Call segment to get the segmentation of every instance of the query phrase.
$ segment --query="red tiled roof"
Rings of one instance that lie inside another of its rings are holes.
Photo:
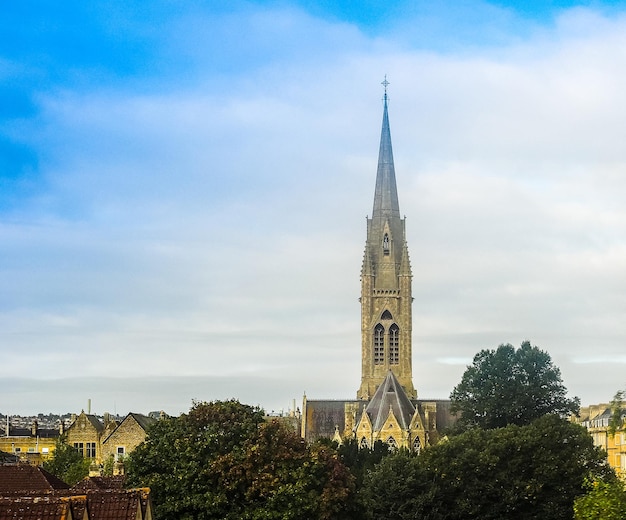
[[[128,490],[89,490],[85,493],[78,494],[71,490],[43,491],[34,491],[21,493],[6,493],[0,496],[0,520],[71,520],[127,520],[138,520],[152,518],[149,488]]]
[[[16,465],[0,465],[0,493],[7,492],[49,491],[63,489],[70,489],[67,484],[42,468],[25,464],[20,464]]]
[[[42,497],[32,497],[0,498],[0,520],[67,520],[71,518],[81,519],[70,514],[70,504],[68,500],[57,497],[44,496]]]
[[[88,493],[88,507],[90,520],[136,520],[138,516],[141,518],[141,506],[139,493],[135,491],[120,491],[109,490],[105,491],[93,491]]]
[[[86,477],[71,488],[72,491],[86,492],[92,490],[105,490],[109,489],[122,490],[125,477],[124,475],[119,475],[108,477],[100,476]]]

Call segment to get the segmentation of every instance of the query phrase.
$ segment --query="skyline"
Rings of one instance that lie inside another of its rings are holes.
[[[609,401],[624,385],[626,321],[626,153],[622,143],[626,122],[626,2],[468,2],[464,5],[369,1],[358,11],[350,3],[300,2],[154,3],[149,11],[139,1],[101,5],[68,2],[60,6],[10,5],[0,23],[5,37],[0,43],[0,326],[2,414],[80,411],[90,398],[94,413],[163,410],[173,414],[188,410],[192,401],[234,398],[278,412],[303,398],[344,399],[355,396],[360,380],[359,276],[365,240],[365,215],[371,215],[382,112],[382,78],[389,79],[389,113],[400,207],[407,220],[407,237],[413,272],[413,375],[419,398],[447,398],[478,350],[527,340],[550,353],[571,396],[580,396],[583,405]]]

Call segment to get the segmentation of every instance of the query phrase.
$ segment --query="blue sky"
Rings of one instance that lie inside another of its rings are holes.
[[[626,122],[626,2],[294,2],[123,2],[18,2],[5,6],[0,23],[0,346],[5,357],[0,372],[1,412],[79,411],[91,397],[95,411],[185,411],[193,399],[236,398],[274,410],[290,406],[292,398],[352,398],[360,382],[359,271],[365,236],[364,218],[371,210],[381,118],[382,78],[389,75],[390,115],[401,209],[405,213],[414,275],[414,380],[420,396],[446,398],[477,350],[528,339],[548,351],[561,368],[566,386],[585,403],[608,401],[624,384],[626,317],[626,152],[622,149]]]

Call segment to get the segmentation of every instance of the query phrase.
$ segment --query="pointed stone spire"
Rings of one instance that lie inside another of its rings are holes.
[[[384,109],[378,163],[374,201],[372,217],[374,221],[395,218],[400,218],[400,214],[399,207],[395,174],[391,139],[387,104],[388,106],[387,87],[388,83],[385,76],[384,87],[385,85],[384,102]]]

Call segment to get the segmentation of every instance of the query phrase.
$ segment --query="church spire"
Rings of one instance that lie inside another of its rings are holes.
[[[382,83],[385,88],[383,118],[372,217],[367,219],[367,235],[361,275],[362,355],[362,371],[361,386],[357,394],[359,399],[370,399],[391,370],[408,396],[415,399],[416,395],[412,380],[412,345],[411,341],[412,321],[412,278],[405,229],[405,219],[400,217],[388,114],[387,77]]]
[[[388,104],[387,87],[389,84],[386,77],[382,83],[385,89],[384,96],[384,107],[377,173],[372,217],[374,221],[392,218],[400,218],[400,215],[394,165],[392,147],[390,129],[388,115]]]

